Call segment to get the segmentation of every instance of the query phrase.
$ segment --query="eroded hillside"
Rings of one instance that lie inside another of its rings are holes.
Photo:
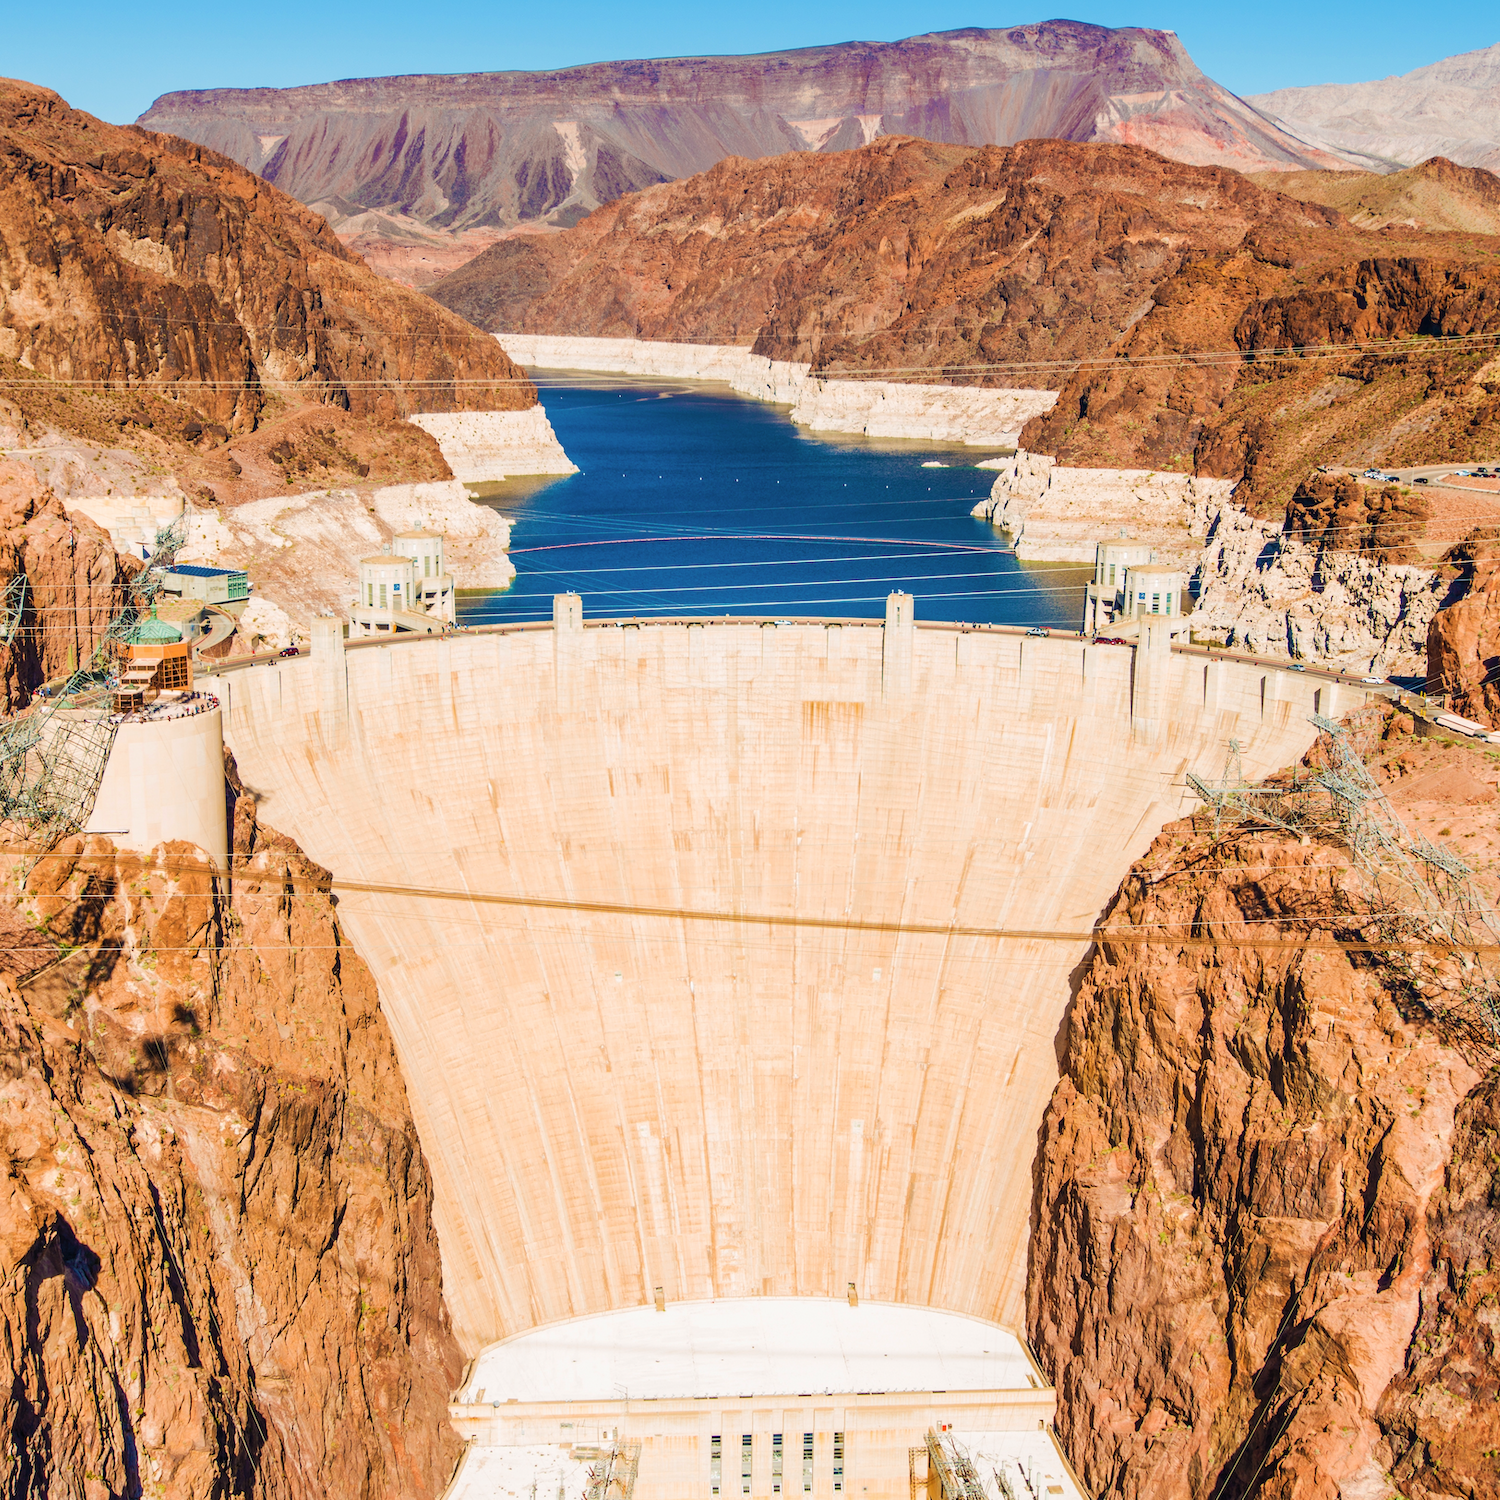
[[[0,830],[0,1327],[13,1375],[0,1402],[0,1488],[7,1494],[97,1500],[102,1496],[364,1497],[368,1500],[426,1500],[445,1486],[457,1454],[444,1403],[461,1366],[443,1299],[429,1179],[373,979],[340,930],[329,874],[259,820],[230,763],[225,808],[234,834],[232,879],[189,844],[162,844],[148,856],[117,850],[108,836],[72,837],[39,856],[17,823]],[[25,608],[2,644],[5,708],[23,707],[39,684],[88,659],[123,603],[133,564],[87,518],[70,516],[27,468],[0,463],[0,577],[26,576]]]
[[[1442,157],[1434,157],[1406,170],[1390,173],[1332,170],[1250,174],[1257,185],[1338,210],[1358,228],[1379,229],[1387,225],[1492,235],[1500,232],[1500,180],[1492,171],[1458,165]]]
[[[320,218],[236,163],[181,139],[101,122],[35,85],[0,81],[0,377],[6,387],[0,413],[0,445],[74,447],[62,462],[93,473],[98,493],[165,469],[222,497],[296,477],[414,479],[449,478],[435,443],[400,419],[415,410],[518,409],[534,404],[534,391],[508,359],[460,318],[377,276],[341,244]]]
[[[1173,163],[1140,148],[1043,141],[977,149],[891,139],[842,154],[725,162],[693,179],[653,188],[600,210],[566,233],[505,240],[435,286],[433,295],[487,329],[746,344],[765,356],[811,361],[817,369],[1059,389],[1057,407],[1025,428],[1022,445],[1072,465],[1186,470],[1250,480],[1241,498],[1254,508],[1280,506],[1316,464],[1443,460],[1500,445],[1492,346],[1446,346],[1450,336],[1500,334],[1500,238],[1408,228],[1356,229],[1336,211],[1259,187],[1233,171]],[[1431,336],[1421,351],[1247,360],[1252,351],[1408,337]]]

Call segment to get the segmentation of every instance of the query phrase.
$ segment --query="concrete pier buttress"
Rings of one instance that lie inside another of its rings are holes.
[[[1250,776],[1288,764],[1311,742],[1315,684],[1281,672],[1263,713],[1261,667],[1151,651],[1148,715],[1133,706],[1132,651],[987,631],[774,622],[583,626],[564,610],[558,627],[348,650],[346,733],[317,656],[238,675],[226,732],[245,780],[265,795],[260,813],[343,879],[401,889],[340,892],[341,918],[377,978],[434,1178],[446,1292],[465,1350],[558,1318],[678,1299],[758,1295],[844,1296],[937,1306],[1021,1327],[1035,1132],[1057,1074],[1056,1042],[1087,935],[1126,870],[1164,823],[1191,808],[1184,770],[1218,771],[1232,734]]]

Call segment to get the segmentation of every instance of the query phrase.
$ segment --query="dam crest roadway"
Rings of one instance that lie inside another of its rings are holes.
[[[896,594],[885,621],[587,621],[575,596],[560,596],[554,625],[345,646],[337,620],[317,621],[311,656],[229,672],[218,680],[227,738],[262,816],[346,882],[398,889],[340,891],[340,921],[376,978],[433,1178],[446,1295],[464,1354],[555,1321],[668,1301],[859,1295],[1022,1326],[1032,1158],[1085,935],[1161,826],[1194,806],[1183,772],[1219,769],[1229,737],[1240,739],[1247,778],[1287,765],[1313,741],[1309,712],[1346,713],[1366,692],[1263,665],[1183,654],[1148,625],[1138,648],[913,622],[909,596]]]

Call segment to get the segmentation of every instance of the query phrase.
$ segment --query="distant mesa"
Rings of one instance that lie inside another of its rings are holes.
[[[520,72],[350,80],[300,88],[180,91],[159,97],[138,123],[202,143],[232,157],[319,211],[378,268],[421,286],[515,225],[569,226],[599,206],[649,185],[698,173],[725,158],[846,150],[883,136],[906,135],[959,145],[1009,144],[1038,137],[1144,145],[1176,160],[1252,171],[1335,168],[1347,161],[1293,137],[1201,73],[1172,33],[1138,28],[1113,29],[1060,20],[999,30],[972,28],[885,43],[857,42],[754,56],[608,62],[545,73]]]

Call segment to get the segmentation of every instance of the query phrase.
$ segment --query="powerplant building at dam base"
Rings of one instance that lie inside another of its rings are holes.
[[[909,596],[892,595],[884,622],[751,620],[585,621],[577,596],[560,596],[552,623],[346,641],[341,621],[317,620],[309,655],[246,665],[199,683],[217,710],[118,739],[93,824],[129,847],[181,836],[223,854],[220,732],[267,820],[333,872],[343,925],[377,979],[433,1179],[445,1294],[468,1365],[449,1412],[467,1447],[449,1496],[668,1500],[783,1495],[1083,1500],[1049,1432],[1055,1397],[1021,1336],[1035,1140],[1054,1084],[1071,983],[1103,907],[1161,827],[1195,805],[1186,773],[1217,770],[1233,737],[1249,778],[1289,764],[1313,741],[1312,712],[1335,717],[1363,702],[1368,689],[1173,645],[1166,619],[1128,646],[993,627],[915,624]]]

